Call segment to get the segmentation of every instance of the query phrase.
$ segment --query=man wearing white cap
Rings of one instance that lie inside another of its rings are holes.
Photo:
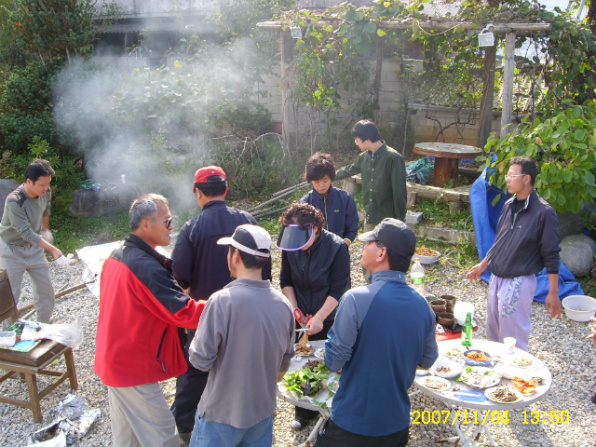
[[[233,446],[259,447],[272,445],[273,420],[272,416],[276,406],[276,384],[287,370],[293,353],[294,325],[291,305],[283,295],[272,287],[270,281],[262,279],[262,270],[270,258],[271,239],[267,231],[256,225],[245,224],[238,227],[232,236],[218,240],[219,245],[229,245],[227,258],[229,270],[234,280],[209,298],[196,333],[189,349],[190,362],[198,369],[210,373],[195,416],[195,425],[190,443],[192,447]]]

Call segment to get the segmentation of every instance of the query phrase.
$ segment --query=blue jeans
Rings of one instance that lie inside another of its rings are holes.
[[[246,429],[240,429],[226,424],[209,421],[204,417],[200,419],[198,410],[195,419],[195,424],[189,447],[271,447],[272,443],[273,425],[273,417],[271,416]]]

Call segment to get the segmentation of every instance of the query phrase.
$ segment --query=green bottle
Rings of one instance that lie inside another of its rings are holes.
[[[470,349],[471,345],[472,336],[473,330],[472,319],[472,315],[469,311],[466,316],[466,320],[464,325],[462,329],[462,345],[468,349]]]

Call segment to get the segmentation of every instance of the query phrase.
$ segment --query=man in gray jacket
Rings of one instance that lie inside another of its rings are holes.
[[[196,413],[195,425],[190,443],[192,447],[230,446],[272,446],[273,420],[272,416],[276,406],[276,384],[287,370],[293,353],[294,325],[291,305],[284,296],[273,288],[268,280],[262,280],[262,270],[270,258],[271,239],[266,230],[255,225],[245,224],[239,226],[232,236],[219,239],[217,244],[230,246],[227,257],[229,270],[234,280],[209,298],[196,333],[189,349],[189,361],[198,369],[210,373]]]
[[[49,221],[51,197],[50,183],[55,172],[48,161],[41,159],[36,159],[28,165],[25,171],[25,182],[7,196],[0,226],[0,268],[6,270],[15,300],[18,304],[21,293],[21,284],[24,273],[28,272],[31,279],[37,320],[49,324],[54,307],[55,297],[48,264],[44,251],[50,252],[54,259],[63,261],[62,265],[69,263],[59,249],[52,245],[53,239],[49,230]]]

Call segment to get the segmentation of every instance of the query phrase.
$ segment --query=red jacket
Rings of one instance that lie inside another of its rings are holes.
[[[95,371],[105,385],[117,387],[127,387],[157,382],[181,375],[188,369],[177,331],[178,326],[195,330],[206,302],[194,300],[184,293],[164,264],[166,259],[136,236],[130,234],[122,247],[116,249],[104,263],[100,281],[100,308],[96,339]]]

